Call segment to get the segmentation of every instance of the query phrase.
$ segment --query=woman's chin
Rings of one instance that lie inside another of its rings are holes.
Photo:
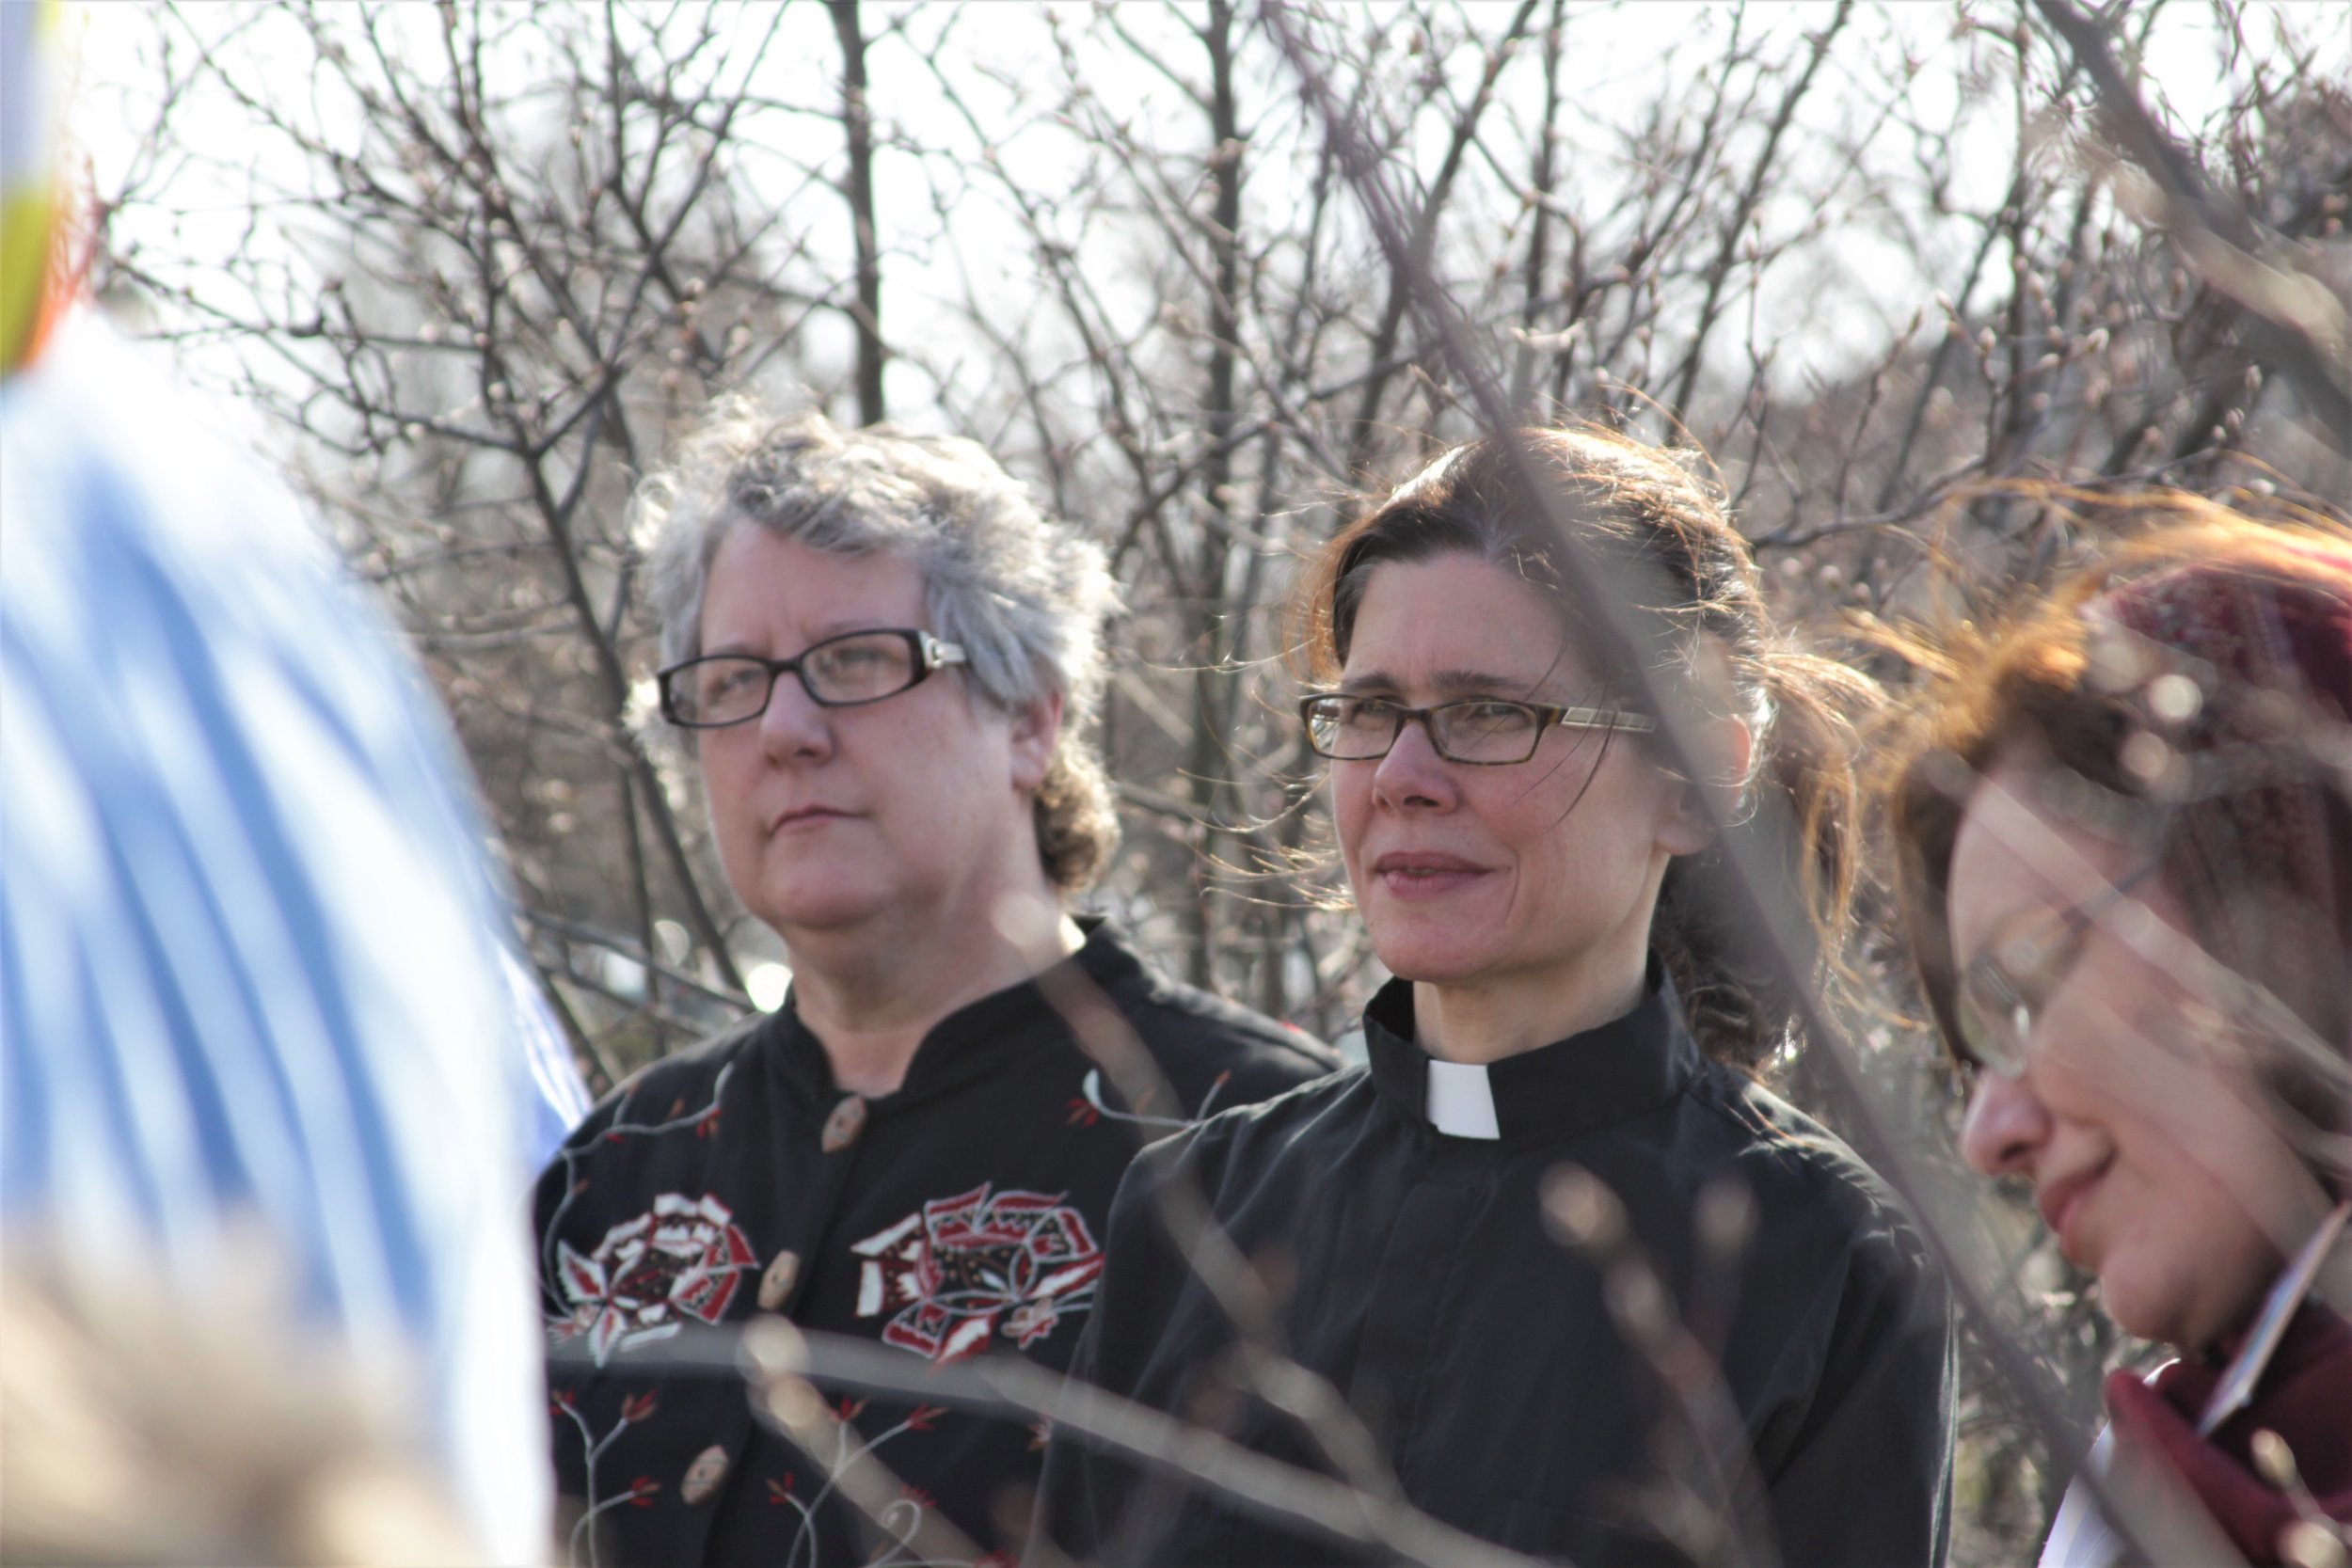
[[[1375,955],[1391,974],[1407,981],[1436,984],[1462,983],[1476,979],[1491,967],[1493,956],[1484,944],[1464,942],[1459,935],[1415,930],[1386,936],[1376,929],[1372,933]]]
[[[2179,1280],[2152,1281],[2138,1277],[2128,1268],[2111,1269],[2100,1277],[2099,1298],[2103,1309],[2117,1325],[2135,1338],[2193,1353],[2202,1351],[2224,1336],[2241,1315],[2233,1305],[2200,1298],[2202,1293]],[[2229,1293],[2260,1296],[2259,1290]]]
[[[762,889],[768,895],[752,911],[789,943],[797,934],[806,941],[835,932],[861,928],[886,911],[887,901],[878,895],[875,885],[848,879],[806,878],[787,889]]]
[[[2203,1351],[2244,1326],[2258,1311],[2284,1259],[2250,1227],[2217,1223],[2199,1229],[2191,1217],[2179,1217],[2113,1239],[2095,1260],[2101,1307],[2119,1327],[2135,1337],[2193,1353]]]

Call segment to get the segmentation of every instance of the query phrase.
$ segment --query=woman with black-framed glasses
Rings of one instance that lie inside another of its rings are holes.
[[[782,1004],[646,1069],[596,1107],[541,1179],[537,1205],[559,1487],[576,1512],[570,1559],[618,1564],[855,1564],[893,1549],[826,1481],[827,1466],[760,1426],[735,1380],[667,1376],[632,1354],[680,1332],[776,1313],[808,1328],[871,1338],[917,1367],[998,1353],[1064,1367],[1089,1309],[1109,1198],[1139,1142],[1213,1110],[1266,1098],[1337,1065],[1316,1041],[1163,976],[1107,922],[1068,909],[1110,855],[1116,820],[1088,726],[1104,680],[1098,633],[1113,592],[1098,549],[1046,516],[980,448],[880,427],[855,432],[729,404],[640,493],[661,650],[656,740],[697,776],[726,881],[748,914],[782,942],[793,977]],[[876,1399],[858,1412],[868,1451],[908,1484],[888,1521],[902,1537],[943,1518],[989,1553],[1016,1550],[1041,1462],[1025,1424]],[[1098,992],[1139,1037],[1175,1097],[1143,1107],[1120,1100],[1038,984],[1050,964],[1062,984]]]
[[[1748,934],[1723,918],[1708,800],[1796,863],[1825,948],[1844,927],[1853,784],[1848,711],[1869,701],[1867,681],[1784,646],[1770,628],[1746,547],[1706,488],[1669,455],[1600,431],[1536,431],[1455,448],[1331,542],[1304,587],[1315,690],[1299,706],[1307,746],[1326,760],[1338,851],[1375,953],[1395,977],[1365,1009],[1368,1068],[1206,1124],[1147,1153],[1122,1187],[1080,1370],[1113,1392],[1215,1419],[1254,1449],[1318,1469],[1370,1455],[1350,1476],[1463,1530],[1539,1556],[1594,1562],[1776,1560],[1793,1565],[1931,1563],[1943,1557],[1951,1433],[1952,1332],[1944,1292],[1906,1216],[1852,1153],[1756,1081],[1788,1041],[1791,1002]],[[1056,1431],[1041,1522],[1063,1551],[1103,1564],[1290,1564],[1359,1560],[1317,1538],[1152,1480]],[[1196,1184],[1216,1221],[1274,1282],[1279,1347],[1337,1389],[1353,1432],[1311,1436],[1232,1352],[1234,1331],[1160,1228],[1153,1198],[1167,1183]],[[1680,706],[1707,759],[1705,777],[1677,776],[1653,747],[1666,704]],[[1645,645],[1616,648],[1580,611],[1597,591],[1635,608]],[[1605,580],[1572,583],[1554,524],[1570,528]]]
[[[2343,1239],[2352,1182],[2352,533],[2266,527],[2197,498],[2156,494],[2122,502],[2120,523],[2170,523],[2079,568],[1991,632],[1958,631],[1915,648],[1932,673],[1893,750],[1889,796],[1899,901],[1921,978],[1965,1095],[1960,1152],[1980,1173],[2027,1181],[2057,1249],[2097,1281],[2100,1305],[2120,1328],[2183,1353],[2147,1382],[2121,1370],[2108,1378],[2110,1479],[2144,1523],[2164,1520],[2153,1498],[2194,1499],[2247,1561],[2340,1561],[2352,1546],[2352,1257]],[[2056,1517],[2042,1562],[2074,1568],[2118,1561],[2124,1548],[2078,1487]],[[2292,1457],[2296,1484],[2257,1457],[2266,1431]],[[2179,1537],[2153,1534],[2142,1546],[2179,1553]]]

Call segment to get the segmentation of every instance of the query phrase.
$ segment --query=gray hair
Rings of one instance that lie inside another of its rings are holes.
[[[647,566],[663,666],[697,657],[709,564],[723,539],[747,523],[831,554],[902,556],[919,568],[933,632],[965,649],[971,681],[992,706],[1018,714],[1059,694],[1064,715],[1060,739],[1034,801],[1041,859],[1049,879],[1064,893],[1081,891],[1101,876],[1118,841],[1117,819],[1091,729],[1104,684],[1100,628],[1118,599],[1100,547],[1043,514],[1022,486],[974,441],[918,435],[885,424],[849,432],[814,411],[778,418],[747,397],[728,397],[679,445],[669,467],[642,483],[633,500],[634,530]]]

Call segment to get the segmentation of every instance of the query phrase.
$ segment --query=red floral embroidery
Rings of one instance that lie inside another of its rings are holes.
[[[720,1322],[745,1269],[756,1267],[754,1252],[727,1209],[711,1196],[658,1195],[649,1212],[612,1227],[592,1252],[584,1255],[559,1241],[556,1271],[572,1313],[558,1333],[587,1338],[594,1360],[603,1365],[615,1346],[627,1348],[675,1335],[689,1317],[711,1323]]]
[[[1000,1331],[1025,1348],[1052,1332],[1065,1314],[1085,1310],[1102,1267],[1102,1255],[1081,1213],[1055,1197],[1015,1190],[993,1195],[987,1183],[967,1193],[927,1204],[919,1212],[851,1246],[864,1259],[856,1311],[863,1318],[898,1307],[881,1338],[943,1364],[977,1353]]]

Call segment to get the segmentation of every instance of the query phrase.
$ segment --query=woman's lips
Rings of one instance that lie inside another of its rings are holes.
[[[850,814],[824,807],[801,807],[783,812],[772,821],[771,832],[779,834],[816,829],[829,823],[846,819]]]
[[[2105,1174],[2105,1165],[2064,1178],[2037,1193],[2037,1205],[2045,1223],[2058,1239],[2061,1253],[2079,1267],[2092,1267],[2091,1260],[2085,1257],[2074,1227],[2086,1198]]]
[[[1375,878],[1389,895],[1405,900],[1435,899],[1456,892],[1487,874],[1487,869],[1455,856],[1425,852],[1396,852],[1377,858],[1373,868]]]

